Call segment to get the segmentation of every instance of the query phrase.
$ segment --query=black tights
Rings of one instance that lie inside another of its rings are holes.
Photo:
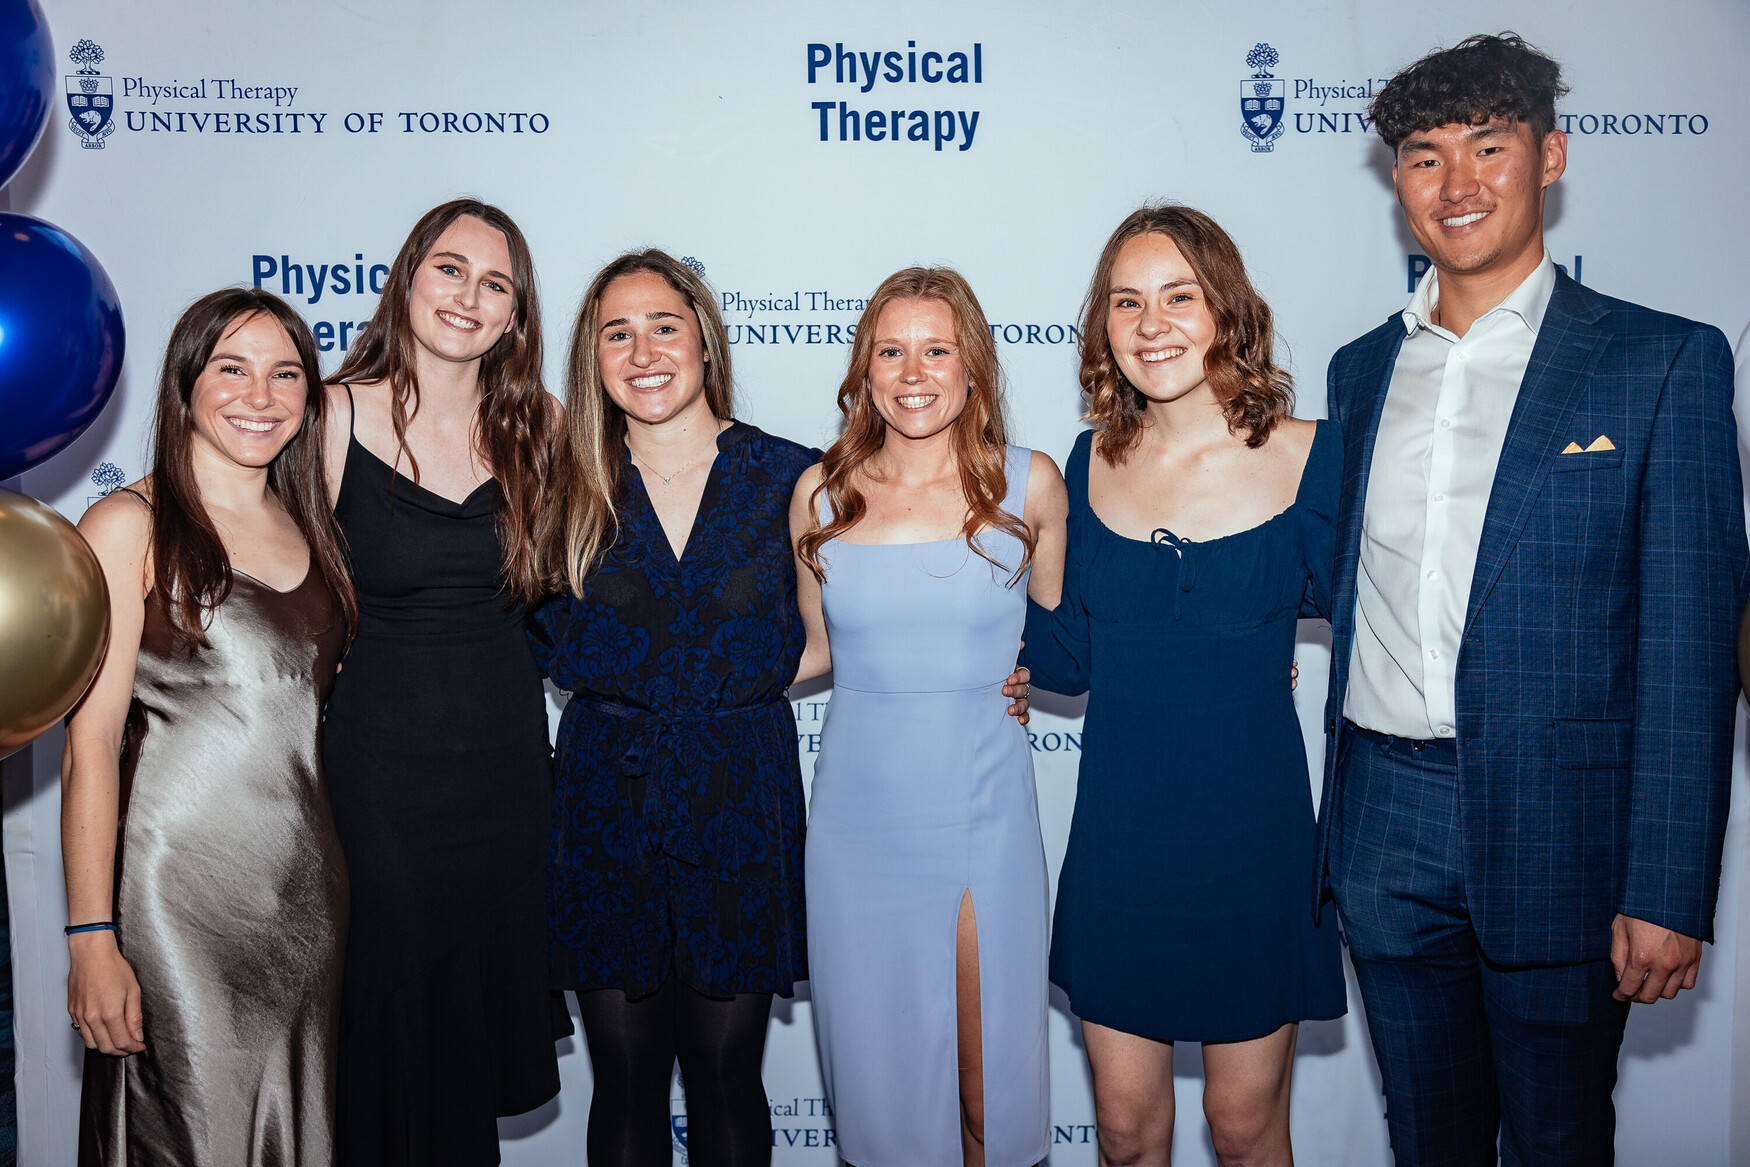
[[[671,976],[657,993],[632,1002],[619,990],[595,990],[576,994],[595,1078],[585,1151],[591,1167],[667,1167],[672,1162],[669,1119],[669,1081],[678,1057],[686,1096],[688,1159],[694,1167],[764,1167],[771,1162],[771,1124],[761,1071],[772,994],[742,994],[728,1000],[709,999]]]

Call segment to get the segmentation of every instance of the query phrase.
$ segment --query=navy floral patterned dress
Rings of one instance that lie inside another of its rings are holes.
[[[619,539],[580,597],[565,593],[535,610],[530,635],[543,672],[573,695],[560,722],[547,894],[552,985],[567,990],[618,988],[635,1000],[657,991],[671,974],[710,998],[771,991],[787,997],[806,972],[803,860],[804,805],[793,715],[784,692],[799,664],[805,637],[798,609],[787,512],[795,483],[818,453],[736,422],[722,433],[692,532],[678,563],[628,454]]]

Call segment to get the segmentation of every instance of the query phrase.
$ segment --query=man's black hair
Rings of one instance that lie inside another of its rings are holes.
[[[1453,124],[1480,125],[1498,117],[1527,124],[1539,142],[1555,127],[1555,101],[1569,90],[1562,81],[1560,64],[1510,31],[1497,35],[1475,35],[1456,45],[1427,55],[1394,76],[1376,96],[1369,110],[1375,128],[1394,153],[1411,133]]]

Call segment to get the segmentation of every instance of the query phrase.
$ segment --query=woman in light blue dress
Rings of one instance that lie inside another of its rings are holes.
[[[886,279],[863,314],[839,399],[846,433],[798,483],[790,521],[798,552],[798,596],[811,643],[802,674],[834,668],[835,684],[815,771],[806,847],[807,915],[814,1017],[823,1074],[845,1160],[857,1167],[1029,1167],[1048,1154],[1047,991],[1047,879],[1027,736],[1006,714],[1003,687],[1018,653],[1028,597],[1053,606],[1061,585],[1067,494],[1050,458],[1006,443],[998,362],[986,320],[965,280],[951,270],[913,268]]]

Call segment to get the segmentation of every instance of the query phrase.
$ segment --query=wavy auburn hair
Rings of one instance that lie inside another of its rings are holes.
[[[1011,570],[982,549],[976,536],[990,528],[1013,534],[1023,545],[1022,561],[1014,567],[1009,583],[1012,587],[1030,563],[1036,540],[1021,518],[1001,508],[1008,489],[1005,466],[1007,439],[1001,366],[987,319],[968,282],[955,270],[944,267],[912,267],[892,274],[878,286],[858,321],[847,372],[836,399],[847,426],[823,457],[821,482],[811,498],[812,527],[798,539],[798,556],[819,579],[824,577],[823,545],[853,528],[867,514],[867,501],[855,481],[859,470],[884,446],[888,425],[875,406],[868,378],[880,315],[893,302],[932,299],[946,304],[953,315],[956,340],[969,380],[967,403],[953,425],[952,444],[968,509],[962,533],[972,551],[1000,569]],[[833,513],[830,523],[820,524],[818,500],[824,491]]]
[[[330,382],[384,382],[391,390],[391,417],[399,455],[407,456],[415,484],[420,480],[417,462],[406,443],[406,426],[420,405],[416,373],[416,342],[411,325],[410,299],[415,276],[445,230],[460,217],[472,216],[504,235],[510,255],[514,306],[509,330],[480,360],[479,379],[482,394],[476,421],[478,452],[500,484],[497,528],[503,549],[503,573],[508,586],[528,603],[550,591],[550,571],[538,531],[555,479],[553,449],[556,439],[544,383],[540,307],[531,254],[524,236],[505,211],[466,197],[442,204],[420,217],[392,263],[377,311]]]
[[[622,254],[598,271],[582,298],[572,330],[568,360],[564,457],[567,471],[561,506],[553,508],[556,541],[562,548],[564,581],[579,598],[586,582],[617,540],[620,508],[624,503],[627,423],[625,413],[610,397],[603,382],[599,357],[600,305],[608,289],[619,278],[641,274],[655,275],[690,303],[700,329],[704,362],[704,395],[711,412],[720,421],[733,417],[733,377],[727,332],[711,289],[693,269],[654,247]]]
[[[1088,405],[1083,419],[1101,429],[1094,447],[1110,465],[1124,464],[1141,439],[1147,400],[1125,377],[1118,365],[1107,333],[1112,270],[1124,243],[1153,232],[1171,238],[1196,275],[1215,325],[1215,337],[1205,357],[1205,376],[1225,414],[1231,434],[1244,432],[1248,448],[1262,446],[1277,423],[1291,415],[1294,400],[1291,377],[1274,362],[1273,318],[1269,307],[1251,284],[1237,245],[1211,217],[1189,207],[1170,203],[1146,205],[1129,215],[1111,235],[1100,255],[1082,310],[1079,380]]]
[[[271,292],[250,288],[227,288],[205,295],[185,310],[171,332],[162,365],[152,429],[152,596],[168,619],[175,640],[189,650],[210,646],[204,631],[207,615],[230,594],[234,579],[230,560],[201,496],[191,460],[195,429],[192,396],[196,383],[221,341],[256,316],[268,315],[283,328],[297,352],[305,382],[305,400],[299,428],[268,466],[268,485],[309,546],[312,572],[319,572],[337,597],[348,641],[357,629],[358,609],[324,475],[324,395],[318,352],[308,325],[295,310]]]

